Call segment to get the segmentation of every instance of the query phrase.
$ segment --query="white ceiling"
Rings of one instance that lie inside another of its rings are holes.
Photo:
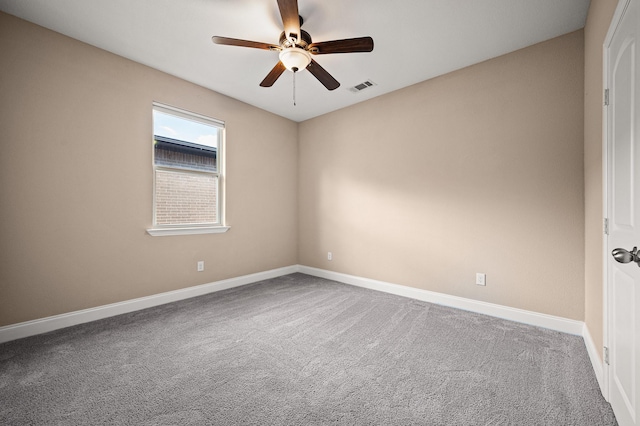
[[[0,10],[98,47],[296,121],[301,121],[369,99],[584,27],[590,0],[298,0],[300,14],[304,20],[303,29],[310,33],[315,42],[364,36],[373,36],[375,48],[371,53],[318,55],[313,58],[342,84],[338,89],[329,92],[307,70],[296,75],[297,106],[293,105],[293,74],[286,71],[270,89],[258,85],[278,60],[278,52],[212,44],[211,36],[216,35],[277,44],[282,25],[276,0],[0,0]],[[378,85],[359,93],[352,93],[349,88],[369,78]]]

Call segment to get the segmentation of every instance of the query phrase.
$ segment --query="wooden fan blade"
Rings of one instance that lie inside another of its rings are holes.
[[[312,59],[306,69],[313,75],[329,90],[333,90],[337,89],[341,84],[336,80],[323,68],[316,62]]]
[[[254,48],[268,50],[281,50],[281,47],[273,44],[251,41],[217,36],[213,36],[212,40],[215,44],[235,46]]]
[[[310,44],[308,48],[308,51],[313,54],[326,54],[341,53],[364,52],[372,52],[374,45],[373,38],[366,36],[368,37],[363,37],[314,43]]]
[[[260,84],[261,87],[271,87],[280,76],[286,69],[286,68],[280,60],[264,79]]]
[[[277,0],[284,27],[284,31],[287,39],[292,37],[299,41],[300,39],[300,20],[297,0]]]

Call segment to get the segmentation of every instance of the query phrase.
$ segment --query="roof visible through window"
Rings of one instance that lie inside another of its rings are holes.
[[[198,121],[189,120],[156,110],[153,111],[154,135],[161,136],[168,138],[205,146],[217,148],[219,136],[218,134],[219,130],[216,126],[208,125]]]

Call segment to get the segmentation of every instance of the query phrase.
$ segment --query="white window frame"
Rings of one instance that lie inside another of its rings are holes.
[[[224,233],[231,228],[226,225],[225,218],[225,134],[225,122],[195,113],[153,101],[152,111],[156,111],[212,126],[219,130],[219,136],[217,150],[216,166],[217,170],[213,172],[182,171],[180,172],[213,175],[217,177],[217,185],[216,216],[219,222],[202,224],[178,224],[162,225],[156,224],[156,170],[163,170],[176,171],[180,169],[155,164],[155,151],[152,156],[153,190],[153,227],[147,229],[147,233],[152,236],[188,235],[201,234]]]

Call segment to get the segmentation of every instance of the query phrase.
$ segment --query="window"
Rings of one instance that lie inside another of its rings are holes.
[[[166,235],[225,232],[229,228],[224,225],[224,181],[223,172],[224,122],[168,106],[153,103],[153,157],[154,191],[153,228],[147,231],[152,235]]]

